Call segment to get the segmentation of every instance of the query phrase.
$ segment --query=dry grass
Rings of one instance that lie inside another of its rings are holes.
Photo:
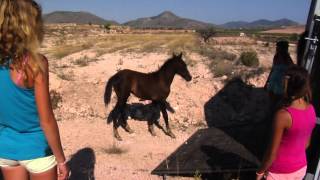
[[[178,52],[197,53],[210,59],[225,59],[232,60],[236,58],[233,54],[212,48],[212,45],[208,44],[202,44],[197,34],[193,33],[172,33],[168,34],[164,33],[160,33],[158,34],[108,34],[103,36],[91,37],[85,37],[81,39],[81,42],[75,42],[68,38],[60,39],[63,41],[55,45],[49,52],[51,54],[56,58],[59,59],[71,54],[87,49],[93,49],[96,53],[97,57],[107,53],[122,52],[150,53],[169,53]]]
[[[71,62],[75,65],[79,65],[77,66],[83,67],[89,65],[90,62],[94,62],[98,61],[98,59],[93,57],[91,58],[86,55],[84,56],[79,58],[74,60],[74,61]]]
[[[251,45],[257,43],[251,39],[232,37],[224,38],[215,38],[211,42],[206,44],[202,43],[196,33],[165,33],[149,34],[145,33],[141,34],[105,34],[97,36],[81,36],[84,38],[74,40],[62,32],[58,32],[65,38],[58,39],[58,44],[48,51],[56,58],[59,59],[74,53],[89,49],[96,53],[96,58],[106,54],[118,52],[123,53],[127,53],[131,52],[138,53],[166,53],[170,54],[183,52],[186,63],[190,66],[196,66],[197,61],[193,60],[191,54],[198,54],[208,60],[207,64],[213,74],[217,77],[225,75],[232,75],[232,73],[236,67],[235,60],[237,59],[237,55],[230,52],[224,49],[223,46],[232,44],[234,43],[243,45],[247,47],[246,45]],[[92,60],[86,56],[72,61],[72,64],[83,67],[88,65]],[[58,75],[61,79],[72,80],[72,76],[67,73],[63,73],[59,72]],[[73,37],[76,37],[83,32],[79,31],[78,35],[73,31]],[[118,67],[117,71],[121,70],[121,67]],[[118,64],[120,65],[124,62]]]
[[[89,42],[87,42],[82,44],[78,45],[80,44],[61,45],[53,48],[49,53],[52,54],[55,58],[60,59],[71,54],[82,51],[83,50],[88,49],[93,46],[93,44]]]
[[[63,70],[58,70],[57,75],[60,79],[68,81],[73,81],[74,79],[74,75],[72,71],[68,72],[62,71]]]
[[[180,51],[189,50],[196,46],[197,41],[193,34],[155,34],[157,35],[151,34],[127,34],[123,35],[111,35],[100,40],[96,46],[98,47],[97,51],[100,56],[104,53],[110,53],[120,51],[144,53],[144,52],[148,53],[155,52],[163,52],[168,51],[175,52]]]

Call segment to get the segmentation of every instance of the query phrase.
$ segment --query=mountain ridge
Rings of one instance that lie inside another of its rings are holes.
[[[243,21],[233,21],[229,22],[219,25],[221,27],[229,29],[238,29],[242,28],[246,29],[259,28],[275,28],[285,26],[295,26],[300,25],[300,24],[292,20],[285,18],[281,18],[283,19],[273,20],[275,21],[264,19],[259,19],[251,22]]]
[[[295,26],[300,24],[296,22],[286,18],[271,21],[266,19],[259,19],[251,22],[243,21],[232,21],[222,24],[218,25],[211,23],[204,22],[197,20],[181,17],[177,15],[170,11],[165,11],[155,16],[138,18],[134,20],[129,21],[122,24],[112,20],[107,20],[89,12],[83,11],[55,11],[50,13],[43,15],[44,22],[49,24],[54,23],[65,23],[88,24],[105,24],[122,25],[129,26],[133,28],[160,29],[201,29],[211,27],[223,28],[228,29],[245,29],[262,28],[264,29],[277,28],[285,26]]]
[[[196,20],[185,18],[178,16],[170,11],[164,11],[158,15],[149,17],[137,18],[139,19],[129,21],[123,24],[124,25],[129,26],[135,28],[148,28],[155,29],[160,28],[177,29],[198,29],[211,27],[216,25]]]
[[[96,15],[89,12],[83,11],[55,11],[47,14],[45,14],[43,16],[44,22],[49,24],[58,23],[67,23],[86,24],[100,24],[98,25],[104,24],[108,24],[106,23],[118,25],[119,23],[115,21],[111,20],[106,20]]]

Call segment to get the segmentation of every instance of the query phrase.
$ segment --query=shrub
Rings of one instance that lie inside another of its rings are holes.
[[[232,61],[236,59],[237,56],[235,54],[227,52],[228,51],[221,50],[214,48],[203,47],[205,46],[201,47],[200,48],[198,51],[199,54],[206,57],[210,59],[219,59]]]
[[[89,60],[88,56],[83,56],[85,57],[80,57],[80,58],[75,60],[75,61],[72,63],[81,67],[87,66],[88,65],[90,60]]]
[[[221,59],[225,59],[230,61],[234,61],[237,57],[235,54],[231,53],[230,53],[226,51],[221,50],[220,52],[219,50],[218,57]]]
[[[74,80],[74,75],[72,71],[71,72],[67,72],[67,73],[62,71],[58,71],[57,75],[60,79],[68,81],[70,81]]]
[[[49,93],[50,95],[52,107],[53,109],[57,109],[58,108],[60,103],[62,102],[62,98],[61,94],[54,90],[51,90]]]
[[[110,30],[111,28],[111,24],[110,23],[106,23],[104,26],[105,30]]]
[[[240,56],[240,60],[243,65],[250,67],[255,67],[259,65],[259,60],[257,56],[257,53],[255,51],[251,50],[251,51],[242,52]]]
[[[212,61],[210,65],[209,63],[209,68],[210,68],[215,77],[220,77],[225,76],[223,75],[230,76],[232,73],[233,69],[233,65],[230,61],[218,60],[218,62],[216,62]]]
[[[199,35],[204,41],[206,43],[208,42],[210,38],[215,36],[217,33],[216,29],[213,27],[208,27],[210,28],[200,29],[196,31]]]

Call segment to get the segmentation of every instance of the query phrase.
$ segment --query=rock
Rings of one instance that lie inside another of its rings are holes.
[[[221,80],[225,80],[229,78],[225,75],[224,74],[221,78]]]

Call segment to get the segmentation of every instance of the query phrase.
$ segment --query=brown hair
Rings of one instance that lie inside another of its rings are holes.
[[[300,98],[304,98],[304,100],[308,103],[310,103],[312,98],[312,94],[310,84],[310,78],[308,73],[307,70],[302,67],[295,65],[291,65],[286,72],[284,77],[285,89],[284,96],[285,94],[285,105],[289,105],[295,100]]]
[[[28,63],[32,71],[33,75],[37,74],[40,71],[44,71],[42,60],[42,57],[38,54],[38,50],[43,39],[43,29],[42,12],[41,8],[35,1],[31,0],[1,0],[0,3],[0,65],[10,62],[9,61],[10,58],[14,67],[19,70],[24,70],[22,66],[24,57],[28,55],[30,60]]]

